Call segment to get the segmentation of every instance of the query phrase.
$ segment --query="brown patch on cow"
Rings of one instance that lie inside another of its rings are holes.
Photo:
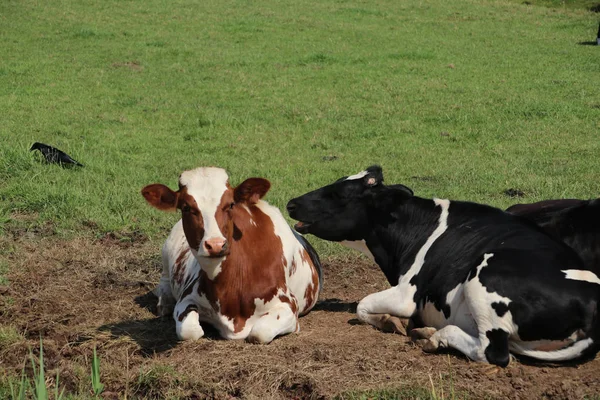
[[[204,293],[212,305],[219,303],[220,309],[216,311],[233,321],[234,332],[239,332],[244,329],[247,320],[255,314],[255,299],[260,299],[266,303],[273,299],[280,288],[285,289],[285,271],[281,264],[282,260],[283,248],[281,241],[275,234],[273,223],[269,216],[265,214],[255,205],[247,205],[247,209],[235,206],[231,209],[232,225],[237,227],[241,233],[240,239],[231,243],[231,254],[222,262],[221,271],[211,282],[204,273],[201,274],[199,292]],[[251,224],[252,219],[256,225]],[[223,205],[227,202],[222,200]]]
[[[231,242],[233,238],[235,229],[234,228],[234,221],[232,217],[233,210],[234,204],[234,200],[233,189],[229,188],[227,184],[228,188],[222,195],[220,203],[217,207],[215,218],[219,227],[221,232],[228,242]]]
[[[279,299],[282,303],[288,303],[292,311],[295,315],[297,315],[298,309],[297,300],[292,294],[291,298],[285,295],[281,295],[280,294]]]
[[[290,272],[289,274],[290,276],[295,274],[297,267],[295,259],[293,259],[290,268]]]
[[[173,277],[174,281],[181,285],[183,281],[186,269],[187,260],[190,253],[190,249],[186,247],[180,253],[175,262],[174,266]]]
[[[184,187],[179,191],[178,208],[182,210],[182,223],[184,232],[189,245],[192,249],[199,250],[201,242],[204,236],[204,223],[202,215],[194,198],[186,192],[188,188]]]

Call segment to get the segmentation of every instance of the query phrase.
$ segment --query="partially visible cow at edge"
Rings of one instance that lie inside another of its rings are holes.
[[[552,236],[564,242],[578,254],[588,268],[600,275],[600,199],[588,200],[566,199],[548,200],[527,204],[517,204],[510,207],[505,211],[522,216],[536,223]]]
[[[174,226],[162,249],[163,273],[155,294],[159,297],[158,310],[161,315],[173,314],[179,340],[195,340],[205,335],[199,321],[211,323],[225,339],[246,339],[252,342],[269,343],[277,336],[299,331],[298,316],[308,313],[316,302],[321,288],[321,267],[317,254],[306,240],[291,229],[278,209],[261,200],[270,188],[270,182],[261,178],[249,178],[236,187],[231,187],[225,169],[209,167],[185,171],[179,176],[179,191],[174,191],[161,184],[153,184],[142,188],[142,194],[149,204],[160,210],[181,210],[181,219]]]
[[[381,329],[400,318],[416,318],[425,327],[413,329],[411,335],[429,353],[443,347],[450,347],[460,351],[472,360],[507,366],[512,353],[547,361],[564,361],[596,354],[600,337],[600,317],[598,310],[600,278],[586,267],[572,249],[551,237],[529,221],[489,206],[474,203],[441,199],[425,199],[414,196],[412,190],[402,185],[384,185],[381,167],[374,166],[292,200],[286,205],[290,216],[299,221],[295,226],[297,231],[360,249],[375,260],[393,287],[367,296],[358,303],[357,312],[358,319]]]

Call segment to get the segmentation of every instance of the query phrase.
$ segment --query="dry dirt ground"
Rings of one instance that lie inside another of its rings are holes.
[[[100,238],[81,238],[67,241],[45,231],[12,230],[0,238],[0,258],[9,265],[9,286],[0,287],[0,328],[17,330],[23,336],[0,341],[0,376],[19,375],[30,348],[38,348],[40,335],[44,344],[46,367],[50,383],[58,370],[60,374],[60,385],[72,393],[90,393],[89,373],[92,350],[96,345],[101,361],[101,377],[105,387],[104,398],[230,398],[268,399],[353,397],[354,392],[371,389],[400,389],[403,396],[424,398],[434,388],[438,397],[442,391],[446,397],[489,398],[533,399],[538,398],[563,399],[596,398],[600,392],[600,359],[566,366],[533,365],[518,361],[501,370],[474,363],[455,353],[425,354],[405,337],[382,332],[357,323],[354,312],[358,301],[364,296],[387,286],[378,268],[360,258],[328,260],[324,264],[325,285],[317,307],[300,321],[301,332],[277,339],[269,345],[255,345],[244,342],[220,340],[208,329],[208,336],[194,343],[178,343],[174,334],[174,324],[170,318],[157,318],[153,313],[157,300],[149,292],[159,280],[159,243],[149,241],[140,235],[110,235]]]

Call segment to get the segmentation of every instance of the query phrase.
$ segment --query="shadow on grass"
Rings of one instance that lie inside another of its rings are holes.
[[[580,42],[576,43],[579,45],[590,46],[598,46],[597,41],[582,41],[584,42]]]

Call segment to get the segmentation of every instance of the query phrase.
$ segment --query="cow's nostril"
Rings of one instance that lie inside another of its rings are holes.
[[[212,247],[208,241],[205,243],[205,246],[207,250],[212,250]]]

